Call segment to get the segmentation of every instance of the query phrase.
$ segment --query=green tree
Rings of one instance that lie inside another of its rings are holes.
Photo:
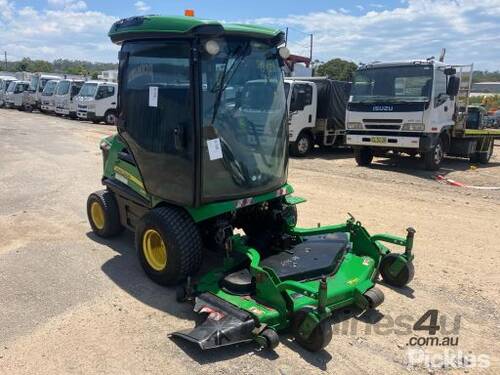
[[[338,58],[336,58],[328,61],[319,65],[315,70],[315,76],[327,76],[332,79],[340,80],[344,81],[348,81],[352,80],[353,73],[357,69],[357,65],[355,63]]]

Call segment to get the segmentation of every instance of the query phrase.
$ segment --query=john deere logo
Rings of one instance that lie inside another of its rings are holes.
[[[393,111],[393,106],[377,105],[379,106],[373,106],[372,109],[373,111],[380,112],[388,112]]]

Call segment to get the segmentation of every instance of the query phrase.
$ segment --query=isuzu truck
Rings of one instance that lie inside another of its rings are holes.
[[[54,79],[47,82],[45,86],[41,95],[41,102],[40,111],[46,113],[51,113],[55,112],[55,94],[59,80]]]
[[[84,83],[83,80],[68,79],[64,79],[58,83],[54,97],[55,107],[55,114],[61,115],[68,116],[72,118],[77,118],[76,111],[77,113],[76,104],[74,99],[78,94],[80,90]]]
[[[421,156],[427,170],[438,170],[445,155],[470,158],[472,162],[488,163],[493,152],[495,138],[500,138],[500,131],[493,129],[483,129],[468,118],[471,114],[468,105],[473,69],[473,65],[451,65],[432,59],[422,61],[398,62],[390,63],[376,63],[360,66],[355,73],[353,85],[346,112],[346,144],[353,147],[357,164],[365,167],[371,163],[374,156],[384,156],[389,152]]]

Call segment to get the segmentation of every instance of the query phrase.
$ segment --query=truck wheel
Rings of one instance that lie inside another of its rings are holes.
[[[87,203],[87,213],[89,222],[94,233],[101,237],[106,238],[114,236],[120,233],[124,229],[120,222],[120,217],[117,203],[113,193],[107,190],[101,190],[91,194],[88,198]]]
[[[438,170],[444,157],[444,150],[443,143],[441,138],[439,138],[436,144],[432,147],[430,151],[424,153],[423,157],[424,159],[425,169],[434,171]]]
[[[372,163],[373,157],[373,152],[371,148],[363,147],[359,148],[355,148],[354,151],[355,160],[359,166],[368,166]]]
[[[489,160],[490,160],[492,155],[493,155],[494,145],[494,140],[491,140],[490,145],[487,152],[479,153],[478,155],[478,159],[481,164],[488,164]]]
[[[161,285],[175,285],[182,281],[188,276],[195,274],[201,266],[202,256],[202,244],[198,228],[188,213],[177,207],[159,207],[152,210],[142,217],[136,229],[135,236],[135,244],[140,262],[145,272],[152,280]]]
[[[297,157],[304,157],[310,152],[313,147],[313,141],[311,136],[306,132],[302,132],[297,138],[295,142],[291,143],[290,148],[290,155]]]
[[[104,118],[106,123],[106,124],[111,125],[115,125],[116,118],[116,114],[114,111],[110,110],[108,110],[105,114]]]

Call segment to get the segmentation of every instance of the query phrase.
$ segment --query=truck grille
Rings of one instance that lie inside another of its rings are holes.
[[[363,121],[365,129],[374,130],[400,130],[402,122],[403,122],[402,119],[363,119]]]

